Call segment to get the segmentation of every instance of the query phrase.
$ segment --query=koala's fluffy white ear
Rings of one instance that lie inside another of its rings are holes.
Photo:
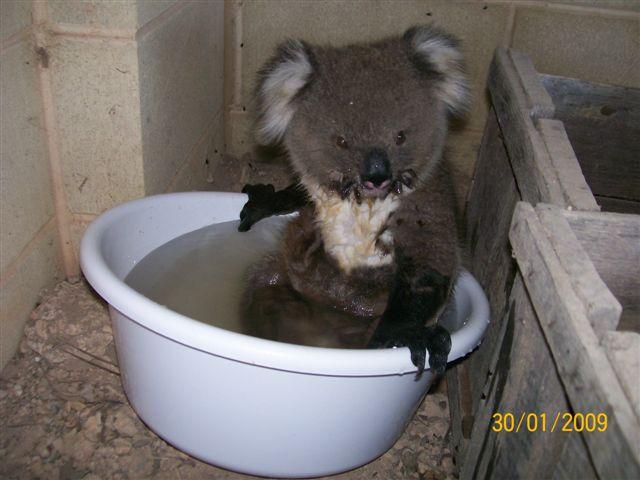
[[[461,114],[467,109],[470,99],[469,91],[463,65],[463,58],[459,48],[458,41],[450,35],[434,27],[426,26],[418,26],[410,29],[405,33],[404,38],[409,46],[411,59],[420,71],[431,74],[436,74],[438,83],[436,88],[439,96],[452,114]]]
[[[298,94],[309,82],[313,72],[311,53],[308,46],[299,40],[288,40],[279,46],[277,52],[259,73],[259,79],[255,95],[258,116],[255,131],[256,140],[260,143],[266,145],[274,143],[282,138],[295,112],[295,99]]]

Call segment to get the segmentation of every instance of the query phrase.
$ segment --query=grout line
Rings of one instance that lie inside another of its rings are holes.
[[[72,221],[74,224],[81,223],[89,223],[93,221],[94,219],[98,217],[98,214],[88,213],[72,213],[71,215]]]
[[[227,5],[230,5],[230,11],[231,47],[233,54],[233,60],[231,76],[232,80],[232,89],[230,111],[238,110],[242,110],[242,55],[243,31],[242,0],[233,0]]]
[[[502,41],[502,46],[507,48],[512,46],[515,29],[516,6],[512,4],[509,7],[506,29]]]
[[[163,25],[176,14],[184,9],[188,6],[193,5],[194,1],[182,0],[166,9],[158,15],[149,20],[148,22],[138,28],[133,37],[138,41]]]
[[[484,0],[484,3],[498,5],[503,5],[507,4],[522,7],[532,7],[542,9],[547,9],[567,12],[568,13],[573,13],[607,17],[630,18],[635,18],[640,19],[640,12],[629,10],[618,9],[615,7],[606,8],[600,7],[594,7],[579,5],[564,4],[550,3],[545,1],[533,0]]]
[[[32,24],[26,27],[11,35],[5,39],[4,38],[0,44],[0,55],[12,47],[20,43],[24,40],[28,39],[32,32]]]
[[[10,262],[0,275],[0,287],[3,287],[18,271],[21,266],[26,262],[28,258],[51,230],[56,230],[56,220],[54,215],[37,231],[29,242],[24,246],[15,259]]]
[[[61,248],[65,275],[70,282],[76,281],[79,277],[80,270],[77,256],[75,254],[70,231],[71,218],[64,189],[63,173],[59,149],[55,107],[51,87],[52,83],[49,70],[46,35],[41,26],[45,24],[48,17],[47,4],[40,0],[35,0],[33,4],[33,12],[34,22],[38,28],[34,29],[35,44],[40,60],[37,67],[44,120],[44,131],[46,136],[55,212],[55,216]]]
[[[70,37],[82,37],[94,39],[103,39],[124,40],[135,41],[135,29],[112,29],[90,25],[54,24],[49,24],[49,31],[57,36]]]
[[[222,109],[219,109],[212,117],[201,135],[191,148],[183,161],[176,171],[168,185],[164,191],[164,193],[172,192],[173,188],[186,169],[190,166],[193,161],[195,152],[204,142],[208,140],[212,131],[215,126],[216,122],[220,120],[222,113]]]
[[[106,39],[132,41],[140,40],[144,36],[160,27],[175,14],[182,10],[186,7],[194,3],[187,0],[182,0],[169,7],[136,30],[135,28],[127,29],[106,28],[101,26],[89,25],[69,24],[61,23],[57,24],[53,23],[49,26],[49,31],[57,36],[93,39]]]

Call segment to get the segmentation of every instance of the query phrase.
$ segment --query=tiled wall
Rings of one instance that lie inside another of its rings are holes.
[[[12,354],[20,338],[23,325],[37,299],[39,291],[53,280],[63,276],[61,251],[56,227],[53,190],[51,182],[47,140],[45,129],[44,109],[39,91],[39,58],[31,44],[29,32],[32,21],[31,4],[26,2],[12,2],[1,5],[2,12],[0,26],[1,43],[0,50],[0,203],[0,367],[4,365]]]
[[[461,201],[465,197],[488,108],[485,86],[489,63],[496,45],[513,46],[530,54],[537,68],[544,72],[618,84],[640,86],[640,0],[544,1],[360,0],[227,0],[226,27],[226,67],[228,73],[226,87],[226,142],[229,153],[241,154],[251,148],[249,103],[256,71],[269,56],[277,43],[288,37],[300,37],[308,41],[338,45],[375,39],[388,35],[399,34],[413,24],[435,23],[461,38],[474,93],[474,103],[465,125],[453,131],[448,143],[450,156],[456,169],[458,195]]]
[[[206,188],[205,159],[215,164],[215,156],[223,151],[223,1],[132,0],[128,1],[88,0],[1,0],[0,9],[1,60],[1,126],[2,130],[0,248],[0,369],[15,351],[25,322],[42,289],[59,279],[78,275],[77,248],[83,231],[96,214],[132,198],[168,191]]]

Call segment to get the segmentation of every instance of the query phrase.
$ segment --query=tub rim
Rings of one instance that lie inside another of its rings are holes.
[[[358,349],[341,349],[295,345],[255,337],[227,330],[192,319],[153,301],[139,293],[119,279],[107,263],[101,249],[101,241],[106,231],[124,217],[135,213],[159,202],[178,200],[192,200],[199,205],[210,203],[222,197],[238,202],[238,213],[248,196],[244,194],[223,192],[185,192],[150,196],[124,203],[109,210],[99,216],[89,225],[81,241],[80,262],[85,278],[107,303],[129,319],[155,333],[194,349],[231,360],[263,367],[299,373],[338,376],[370,376],[401,375],[416,372],[417,368],[411,363],[409,351],[407,347],[374,350]],[[480,286],[469,272],[461,270],[454,289],[467,293],[461,297],[456,295],[456,307],[470,312],[463,327],[451,334],[452,346],[448,361],[452,362],[466,355],[479,345],[489,321],[489,304]],[[428,368],[428,352],[426,362]]]

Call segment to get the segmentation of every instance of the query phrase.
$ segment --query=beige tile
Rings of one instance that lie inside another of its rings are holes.
[[[28,42],[22,42],[6,50],[0,58],[0,136],[3,140],[0,144],[0,270],[4,270],[54,213],[45,134],[43,128],[43,115],[40,97],[35,55]]]
[[[173,5],[177,3],[177,0],[137,0],[137,25],[139,26],[143,25],[157,16]]]
[[[60,248],[55,229],[51,228],[13,276],[0,288],[0,369],[4,367],[15,352],[21,338],[24,326],[40,296],[40,292],[43,288],[51,286],[64,277],[60,260]]]
[[[3,40],[24,28],[28,27],[32,23],[31,16],[31,12],[32,2],[23,0],[3,0],[0,10],[0,38]]]
[[[535,8],[517,8],[513,46],[529,54],[538,70],[547,73],[581,78],[586,80],[628,86],[640,87],[640,21],[636,18],[619,18],[578,14]]]
[[[210,123],[209,127],[198,143],[194,147],[189,156],[171,181],[167,190],[173,192],[210,190],[212,189],[210,181],[214,179],[217,174],[217,166],[222,156],[224,150],[223,145],[224,140],[223,135],[223,130],[218,127],[222,119],[219,113]]]
[[[52,80],[65,189],[71,211],[82,213],[99,213],[117,204],[144,195],[140,125],[137,54],[135,43],[65,38],[50,48],[50,68]]]
[[[634,11],[640,11],[640,2],[637,0],[546,0],[546,3],[557,4],[562,4],[574,7],[584,6],[585,7],[593,7],[611,10]]]
[[[252,125],[252,117],[250,111],[231,111],[227,113],[227,123],[225,124],[226,146],[226,152],[232,155],[239,157],[245,153],[252,150],[254,144],[251,127]]]
[[[509,5],[440,1],[408,0],[400,2],[386,0],[333,0],[303,1],[295,0],[263,1],[258,0],[244,3],[243,14],[242,83],[242,102],[248,106],[257,71],[273,52],[276,45],[287,37],[299,37],[314,43],[341,45],[353,42],[376,40],[385,36],[402,34],[411,25],[433,23],[447,30],[461,39],[474,95],[474,101],[467,122],[468,128],[481,129],[489,106],[484,92],[488,68],[494,49],[503,38],[508,16]],[[242,134],[244,127],[238,128],[233,123],[231,127],[237,133],[229,136],[232,150],[241,150],[240,143],[251,144]]]
[[[48,0],[48,6],[49,16],[53,22],[60,24],[80,25],[113,29],[134,29],[137,25],[137,10],[136,1],[130,0]]]
[[[223,3],[192,2],[157,29],[140,39],[138,47],[139,62],[145,193],[150,194],[163,192],[209,124],[210,119],[222,112],[223,98]],[[223,127],[221,120],[217,128],[222,131]]]

